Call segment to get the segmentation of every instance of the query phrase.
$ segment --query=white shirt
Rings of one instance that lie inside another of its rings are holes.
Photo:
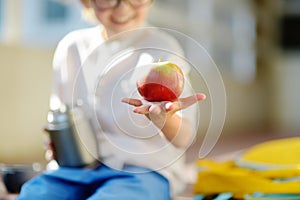
[[[132,113],[133,107],[121,102],[121,97],[134,97],[141,98],[137,92],[136,85],[136,79],[146,71],[145,64],[156,62],[160,59],[164,61],[170,61],[180,66],[185,75],[185,87],[182,96],[191,95],[192,89],[188,80],[188,76],[190,69],[189,65],[185,62],[183,52],[177,40],[168,33],[156,28],[144,28],[124,33],[105,41],[101,36],[102,26],[74,31],[65,36],[59,43],[55,53],[53,63],[54,71],[53,94],[58,96],[62,102],[71,105],[79,100],[83,101],[97,131],[101,161],[112,168],[121,169],[126,164],[139,165],[158,172],[165,176],[170,182],[173,194],[179,192],[184,185],[185,167],[184,149],[176,148],[165,138],[160,130],[152,124],[150,120],[143,115]],[[196,128],[197,119],[195,107],[192,106],[178,113],[191,121]]]

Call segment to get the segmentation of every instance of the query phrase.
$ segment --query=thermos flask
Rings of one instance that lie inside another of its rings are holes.
[[[49,110],[47,118],[47,124],[45,129],[48,133],[50,140],[50,145],[53,152],[53,157],[57,162],[59,166],[66,167],[93,167],[99,165],[99,160],[98,145],[95,133],[93,129],[89,120],[83,111],[81,106],[76,106],[71,109],[64,105],[60,109],[54,110]]]

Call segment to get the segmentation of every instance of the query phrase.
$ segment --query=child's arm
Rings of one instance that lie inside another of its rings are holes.
[[[172,102],[159,102],[151,103],[153,102],[146,103],[139,99],[127,98],[123,98],[121,102],[127,103],[136,107],[133,112],[141,114],[144,114],[163,132],[165,136],[174,146],[179,147],[183,147],[189,144],[193,131],[189,121],[183,118],[179,115],[175,113],[178,111],[184,109],[206,98],[204,94],[199,93],[188,97],[178,99],[178,101]]]

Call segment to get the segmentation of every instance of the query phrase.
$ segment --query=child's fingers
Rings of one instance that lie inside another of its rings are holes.
[[[191,96],[183,98],[181,98],[177,101],[173,102],[170,102],[165,105],[166,110],[169,111],[173,110],[176,111],[187,108],[188,107],[198,102],[199,101],[203,100],[207,97],[204,95],[206,94],[198,93]]]
[[[140,114],[148,114],[149,112],[150,105],[143,105],[139,107],[138,107],[133,110],[133,112]]]
[[[141,106],[142,105],[142,101],[138,99],[132,98],[123,98],[120,100],[124,103],[126,103],[130,105],[134,106],[138,107],[136,106]]]
[[[206,98],[205,94],[200,93],[196,93],[198,94],[195,94],[191,96],[185,98],[181,98],[179,101],[181,109],[184,109],[198,102],[199,101],[204,100]]]
[[[206,98],[205,94],[201,93],[198,93],[191,96],[183,98],[181,98],[177,101],[173,102],[168,102],[163,105],[164,109],[157,104],[143,104],[143,103],[140,99],[132,98],[122,98],[121,101],[128,104],[136,107],[133,111],[133,112],[141,114],[149,114],[150,112],[154,114],[159,114],[163,111],[161,110],[169,111],[173,111],[175,112],[179,110],[184,109]]]

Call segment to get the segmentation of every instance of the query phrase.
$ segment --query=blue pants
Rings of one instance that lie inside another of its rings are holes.
[[[97,168],[91,169],[61,168],[51,172],[46,172],[36,177],[24,184],[17,200],[79,200],[83,199],[94,200],[141,200],[145,199],[150,200],[170,200],[169,182],[161,175],[155,172],[136,173],[136,171],[143,168],[132,166],[126,166],[123,171],[118,171],[110,168],[104,165],[102,165]],[[135,173],[131,173],[127,171],[135,171]]]

